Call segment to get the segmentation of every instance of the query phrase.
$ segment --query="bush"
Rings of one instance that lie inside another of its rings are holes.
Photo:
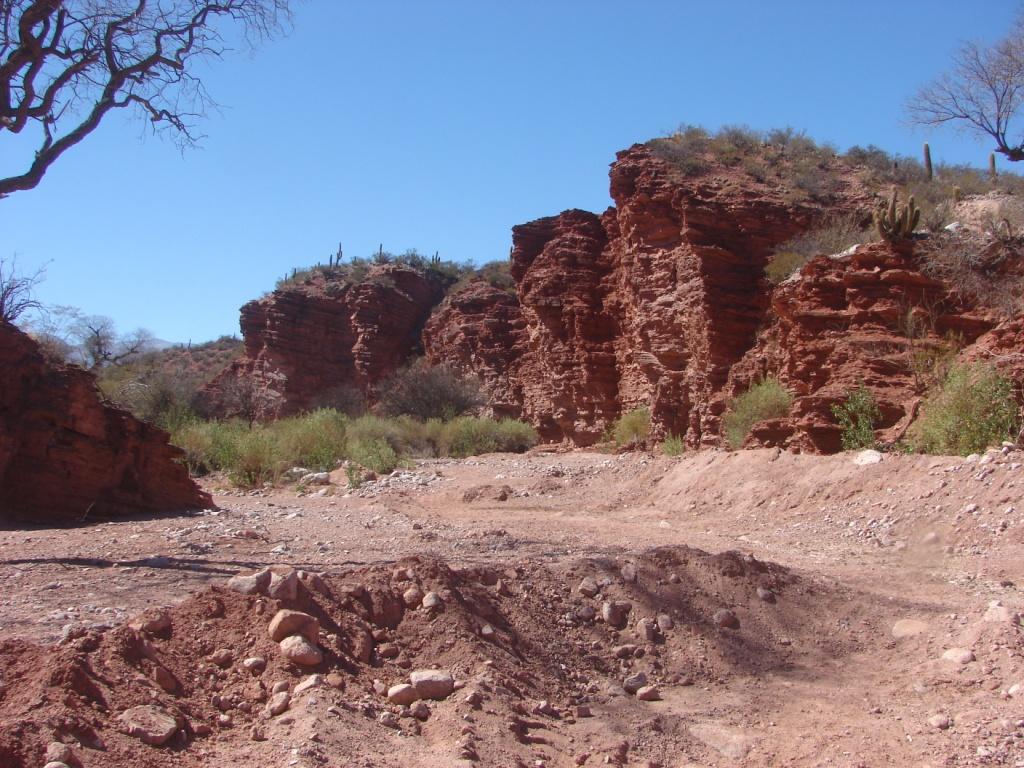
[[[735,449],[740,448],[753,425],[760,421],[773,418],[782,418],[788,415],[792,402],[792,397],[777,379],[771,378],[754,384],[744,393],[731,400],[723,423],[726,440],[729,446]]]
[[[819,225],[793,238],[776,248],[765,268],[765,272],[770,282],[777,285],[784,281],[796,272],[813,257],[820,255],[832,255],[843,251],[854,245],[871,241],[874,236],[872,230],[863,226],[857,216],[841,215],[825,220]]]
[[[229,475],[234,483],[242,487],[257,487],[277,479],[280,469],[273,437],[264,428],[258,427],[241,432],[235,445],[235,457],[229,469]]]
[[[538,437],[532,426],[521,421],[509,420],[497,421],[483,418],[461,417],[444,424],[440,440],[442,453],[453,457],[460,458],[494,452],[507,452],[522,453],[537,443]]]
[[[926,398],[922,406],[922,414],[911,428],[908,441],[914,450],[925,453],[965,455],[982,451],[988,447],[1015,436],[1018,425],[1018,407],[1014,396],[1012,382],[984,363],[953,366],[939,388]]]
[[[379,474],[387,474],[395,470],[399,463],[398,455],[392,447],[383,439],[358,440],[351,446],[349,454],[351,460]]]
[[[172,433],[172,443],[184,451],[183,462],[194,476],[223,470],[238,486],[251,487],[277,480],[284,469],[299,466],[328,472],[345,458],[381,474],[392,472],[406,457],[466,456],[495,451],[522,452],[536,444],[539,436],[530,425],[517,421],[499,421],[483,418],[461,417],[446,423],[439,420],[419,421],[409,417],[387,419],[370,415],[351,420],[337,411],[323,409],[265,425],[251,425],[239,420],[222,422],[193,420],[182,424]]]
[[[378,408],[382,414],[392,416],[407,415],[421,420],[438,419],[448,420],[464,414],[483,405],[485,401],[477,381],[460,376],[445,365],[429,366],[423,358],[398,371],[380,384],[378,392],[379,399]]]
[[[842,446],[844,450],[853,450],[876,447],[874,428],[882,416],[873,393],[863,383],[850,393],[843,404],[832,406],[832,412],[842,429]]]
[[[275,438],[277,454],[284,463],[324,471],[331,471],[339,461],[347,455],[346,417],[336,410],[321,409],[300,417],[283,419],[266,427]]]
[[[617,446],[623,446],[634,443],[643,443],[650,434],[651,426],[649,409],[645,407],[632,410],[623,414],[615,421],[611,428],[611,435]]]
[[[676,435],[668,435],[661,445],[661,450],[664,455],[674,457],[682,455],[684,451],[684,444],[682,438]]]

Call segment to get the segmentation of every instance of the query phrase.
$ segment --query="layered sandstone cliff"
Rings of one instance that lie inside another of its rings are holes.
[[[244,356],[215,378],[202,394],[206,409],[214,414],[247,416],[264,419],[280,417],[366,395],[374,384],[406,363],[410,356],[421,349],[421,332],[428,315],[444,295],[445,281],[427,271],[391,264],[372,267],[363,280],[354,282],[319,273],[301,283],[287,286],[242,307],[240,324],[245,343]]]
[[[648,405],[658,434],[680,434],[690,446],[717,443],[730,369],[750,349],[769,309],[769,289],[763,270],[772,248],[806,228],[823,214],[823,205],[724,166],[689,179],[641,145],[619,154],[611,172],[611,195],[616,205],[600,216],[576,210],[513,228],[512,273],[517,282],[518,312],[507,301],[500,311],[516,334],[482,333],[466,329],[493,316],[482,293],[476,294],[470,316],[457,310],[462,296],[453,296],[429,322],[425,334],[427,357],[482,376],[492,392],[519,394],[519,413],[537,426],[544,438],[592,444],[624,410]],[[835,203],[852,210],[867,207],[869,200],[850,176],[835,190]],[[482,357],[507,362],[506,366],[480,368],[474,361]]]
[[[99,517],[145,512],[177,512],[211,506],[211,499],[191,481],[184,466],[177,461],[182,452],[168,444],[168,434],[102,401],[92,374],[74,367],[54,366],[47,362],[32,339],[8,323],[0,322],[0,473],[0,517],[26,519],[36,522],[76,522]]]
[[[756,425],[748,442],[752,445],[776,445],[800,451],[833,452],[841,449],[841,432],[831,409],[862,385],[873,392],[880,409],[879,436],[883,442],[897,440],[909,424],[943,357],[971,349],[975,341],[998,324],[994,314],[957,292],[948,284],[925,273],[926,249],[910,243],[900,248],[881,242],[859,246],[843,254],[817,257],[772,293],[770,315],[754,346],[731,370],[727,392],[741,393],[762,377],[777,377],[795,398],[790,417]]]

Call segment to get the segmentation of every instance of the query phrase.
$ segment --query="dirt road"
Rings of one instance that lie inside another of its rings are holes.
[[[1024,454],[1008,450],[966,460],[915,456],[803,456],[767,451],[697,453],[676,459],[643,455],[543,452],[424,462],[351,492],[340,485],[243,493],[213,487],[218,508],[196,516],[101,522],[72,529],[2,530],[0,647],[0,754],[17,766],[42,766],[45,747],[55,736],[69,742],[80,765],[452,765],[873,766],[1024,765],[1024,641],[1017,613],[1024,609]],[[298,696],[293,689],[306,671],[272,661],[256,682],[232,666],[208,683],[192,673],[217,649],[274,656],[261,627],[279,605],[222,589],[229,576],[270,566],[320,573],[326,590],[301,597],[336,624],[338,662],[315,670],[344,677]],[[448,668],[465,689],[431,705],[425,721],[387,703],[386,689],[420,667]],[[121,710],[147,700],[179,712],[184,723],[171,748],[147,746],[117,730]],[[132,657],[130,628],[102,630],[156,606],[172,606],[173,632],[150,638],[149,662]],[[412,585],[442,595],[442,613],[406,606],[398,621],[379,621],[377,595],[400,595]],[[261,712],[273,677],[287,682],[294,694],[287,713],[270,717]],[[38,671],[71,663],[78,654],[103,695],[88,696],[77,676]],[[150,690],[155,654],[181,681],[176,691]],[[630,603],[624,627],[602,618],[605,603]],[[83,717],[104,744],[98,750],[66,721]],[[639,672],[656,694],[642,702],[630,690]],[[351,639],[371,631],[368,653]],[[351,603],[364,589],[367,617]],[[353,613],[365,630],[336,617]],[[219,601],[221,615],[208,616],[210,600]],[[599,591],[579,590],[588,576]]]

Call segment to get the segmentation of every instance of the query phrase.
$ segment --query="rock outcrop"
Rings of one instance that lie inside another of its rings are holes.
[[[80,368],[50,365],[34,341],[12,325],[0,321],[0,472],[0,517],[46,522],[73,522],[100,517],[145,512],[172,512],[212,506],[211,498],[191,481],[184,466],[177,461],[182,453],[168,443],[168,434],[102,401],[93,376]]]
[[[510,404],[518,397],[520,415],[535,424],[543,438],[585,445],[596,442],[618,414],[635,407],[649,406],[657,434],[679,434],[691,446],[717,443],[730,369],[750,349],[769,309],[769,288],[762,272],[772,248],[806,228],[823,214],[823,205],[724,166],[694,178],[684,177],[643,145],[621,152],[611,171],[611,194],[616,205],[600,216],[576,210],[513,228],[512,274],[517,283],[520,320],[509,300],[473,287],[469,313],[459,309],[463,295],[452,296],[428,324],[425,335],[427,357],[482,376],[502,402],[502,412],[514,412]],[[848,173],[835,192],[837,203],[850,210],[866,209],[870,201]],[[507,333],[487,326],[495,315],[503,316],[501,328],[516,329]],[[482,369],[475,361],[486,358],[490,362]],[[486,308],[489,299],[502,305]]]
[[[444,296],[445,280],[428,272],[399,265],[374,266],[359,283],[318,273],[303,282],[287,286],[242,307],[240,323],[245,343],[244,356],[215,378],[202,392],[207,411],[220,415],[240,415],[261,419],[276,418],[322,406],[335,406],[366,395],[377,382],[403,365],[413,353],[421,349],[421,330],[432,309]]]
[[[757,424],[748,440],[749,445],[778,446],[800,451],[831,452],[841,449],[841,434],[831,407],[845,401],[851,391],[862,385],[873,391],[881,412],[880,439],[888,441],[900,438],[914,416],[939,357],[955,355],[961,347],[968,346],[997,324],[991,313],[976,307],[941,281],[925,274],[923,256],[909,243],[903,249],[883,242],[858,246],[847,253],[815,258],[772,293],[770,316],[754,347],[731,370],[727,392],[738,394],[763,377],[777,377],[795,398],[790,417]]]
[[[432,362],[443,362],[476,377],[482,384],[492,411],[497,417],[520,418],[523,413],[523,393],[520,376],[513,373],[527,349],[526,325],[517,295],[493,286],[483,280],[475,280],[441,305],[424,327],[423,336],[424,347],[431,352],[443,351],[444,359]]]

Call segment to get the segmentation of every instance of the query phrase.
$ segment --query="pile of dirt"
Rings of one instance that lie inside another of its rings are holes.
[[[149,611],[113,630],[70,632],[55,648],[8,640],[0,645],[0,763],[11,768],[35,768],[57,753],[76,766],[201,766],[227,760],[246,765],[266,764],[288,755],[295,765],[450,765],[459,760],[489,765],[572,765],[593,762],[668,764],[680,752],[699,756],[709,749],[675,718],[644,710],[677,689],[713,689],[739,676],[780,674],[801,667],[797,646],[836,661],[862,648],[858,636],[833,634],[837,605],[845,617],[862,612],[866,623],[877,614],[848,593],[800,578],[781,567],[733,552],[716,555],[673,546],[622,559],[583,559],[556,566],[528,562],[516,567],[454,570],[441,560],[416,557],[342,573],[313,574],[277,567],[268,592],[269,574],[202,591],[176,607]],[[305,666],[288,660],[267,630],[281,609],[300,611],[318,620],[321,662]],[[455,690],[423,703],[388,701],[417,669],[451,674]],[[657,738],[636,737],[632,725],[656,721]]]

